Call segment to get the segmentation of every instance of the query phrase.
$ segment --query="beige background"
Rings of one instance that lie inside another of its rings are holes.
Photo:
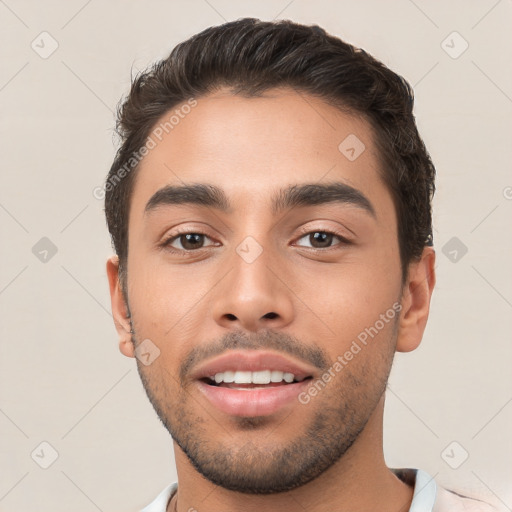
[[[120,355],[111,317],[104,263],[111,250],[100,202],[92,196],[93,188],[100,186],[113,158],[113,111],[129,84],[131,69],[142,69],[153,60],[166,56],[175,44],[208,26],[250,15],[268,20],[276,17],[317,24],[374,54],[409,80],[416,90],[418,124],[438,170],[435,216],[438,282],[429,325],[420,349],[410,355],[398,355],[390,381],[385,422],[385,451],[389,466],[422,467],[441,481],[485,492],[512,508],[512,405],[511,346],[512,320],[511,221],[512,208],[511,141],[512,84],[511,1],[313,1],[299,0],[263,1],[201,0],[179,1],[45,1],[0,0],[0,49],[1,160],[0,216],[2,253],[0,271],[1,344],[0,349],[0,511],[133,511],[142,507],[176,476],[170,439],[145,397],[133,362]],[[40,253],[44,236],[57,248],[56,255]],[[39,466],[52,462],[52,449],[41,442],[48,442],[59,456],[47,470]],[[467,450],[469,457],[458,469],[450,468],[461,462]],[[45,56],[56,40],[59,48]]]

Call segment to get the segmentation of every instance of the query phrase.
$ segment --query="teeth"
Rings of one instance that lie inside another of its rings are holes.
[[[271,374],[270,370],[263,370],[265,371],[260,371],[252,372],[252,383],[257,384],[266,384],[270,383],[270,380]]]
[[[294,378],[294,375],[291,373],[284,373],[284,378],[285,382],[289,383],[293,382]]]
[[[283,378],[284,373],[280,371],[272,371],[271,374],[271,382],[280,382],[284,379]]]
[[[252,372],[248,371],[236,371],[234,375],[234,383],[240,384],[244,383],[245,384],[250,384],[252,381]],[[215,377],[217,378],[218,373]],[[223,375],[222,378],[223,380]]]
[[[281,382],[284,380],[287,383],[291,383],[295,380],[302,380],[304,378],[296,379],[293,373],[272,370],[252,371],[231,371],[221,372],[209,377],[210,379],[218,384],[223,383],[250,384],[265,384]]]
[[[223,382],[227,383],[231,383],[234,382],[235,378],[235,372],[231,371],[225,371],[223,375]]]

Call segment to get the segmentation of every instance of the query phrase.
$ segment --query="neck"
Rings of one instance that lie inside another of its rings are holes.
[[[379,404],[364,429],[351,447],[341,459],[316,479],[292,491],[266,495],[245,494],[224,489],[209,482],[194,469],[185,455],[175,443],[175,451],[179,485],[177,494],[168,507],[168,512],[174,511],[183,512],[191,510],[207,510],[211,512],[229,512],[243,510],[249,512],[264,510],[268,512],[296,511],[323,512],[334,510],[341,512],[361,512],[374,509],[383,512],[408,512],[412,499],[413,489],[397,478],[385,464],[382,447],[383,398]]]

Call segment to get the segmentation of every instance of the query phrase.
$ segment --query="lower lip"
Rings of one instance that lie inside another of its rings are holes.
[[[298,402],[298,396],[303,389],[309,385],[309,379],[301,382],[266,388],[240,389],[209,385],[202,381],[198,381],[200,390],[212,404],[214,406],[221,411],[229,415],[250,417],[263,416],[267,416],[277,412],[284,407],[294,401]]]

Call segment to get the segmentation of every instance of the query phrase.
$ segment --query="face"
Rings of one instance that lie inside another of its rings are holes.
[[[339,460],[355,442],[378,407],[384,391],[396,344],[402,296],[401,273],[395,211],[391,196],[383,182],[370,127],[366,121],[342,113],[318,99],[284,89],[267,92],[263,97],[246,99],[223,91],[197,100],[197,104],[145,157],[136,176],[130,212],[126,291],[134,334],[131,340],[142,356],[136,360],[145,389],[158,415],[194,468],[215,484],[246,493],[272,493],[294,488],[319,476]],[[123,352],[131,356],[134,350],[124,343]]]

